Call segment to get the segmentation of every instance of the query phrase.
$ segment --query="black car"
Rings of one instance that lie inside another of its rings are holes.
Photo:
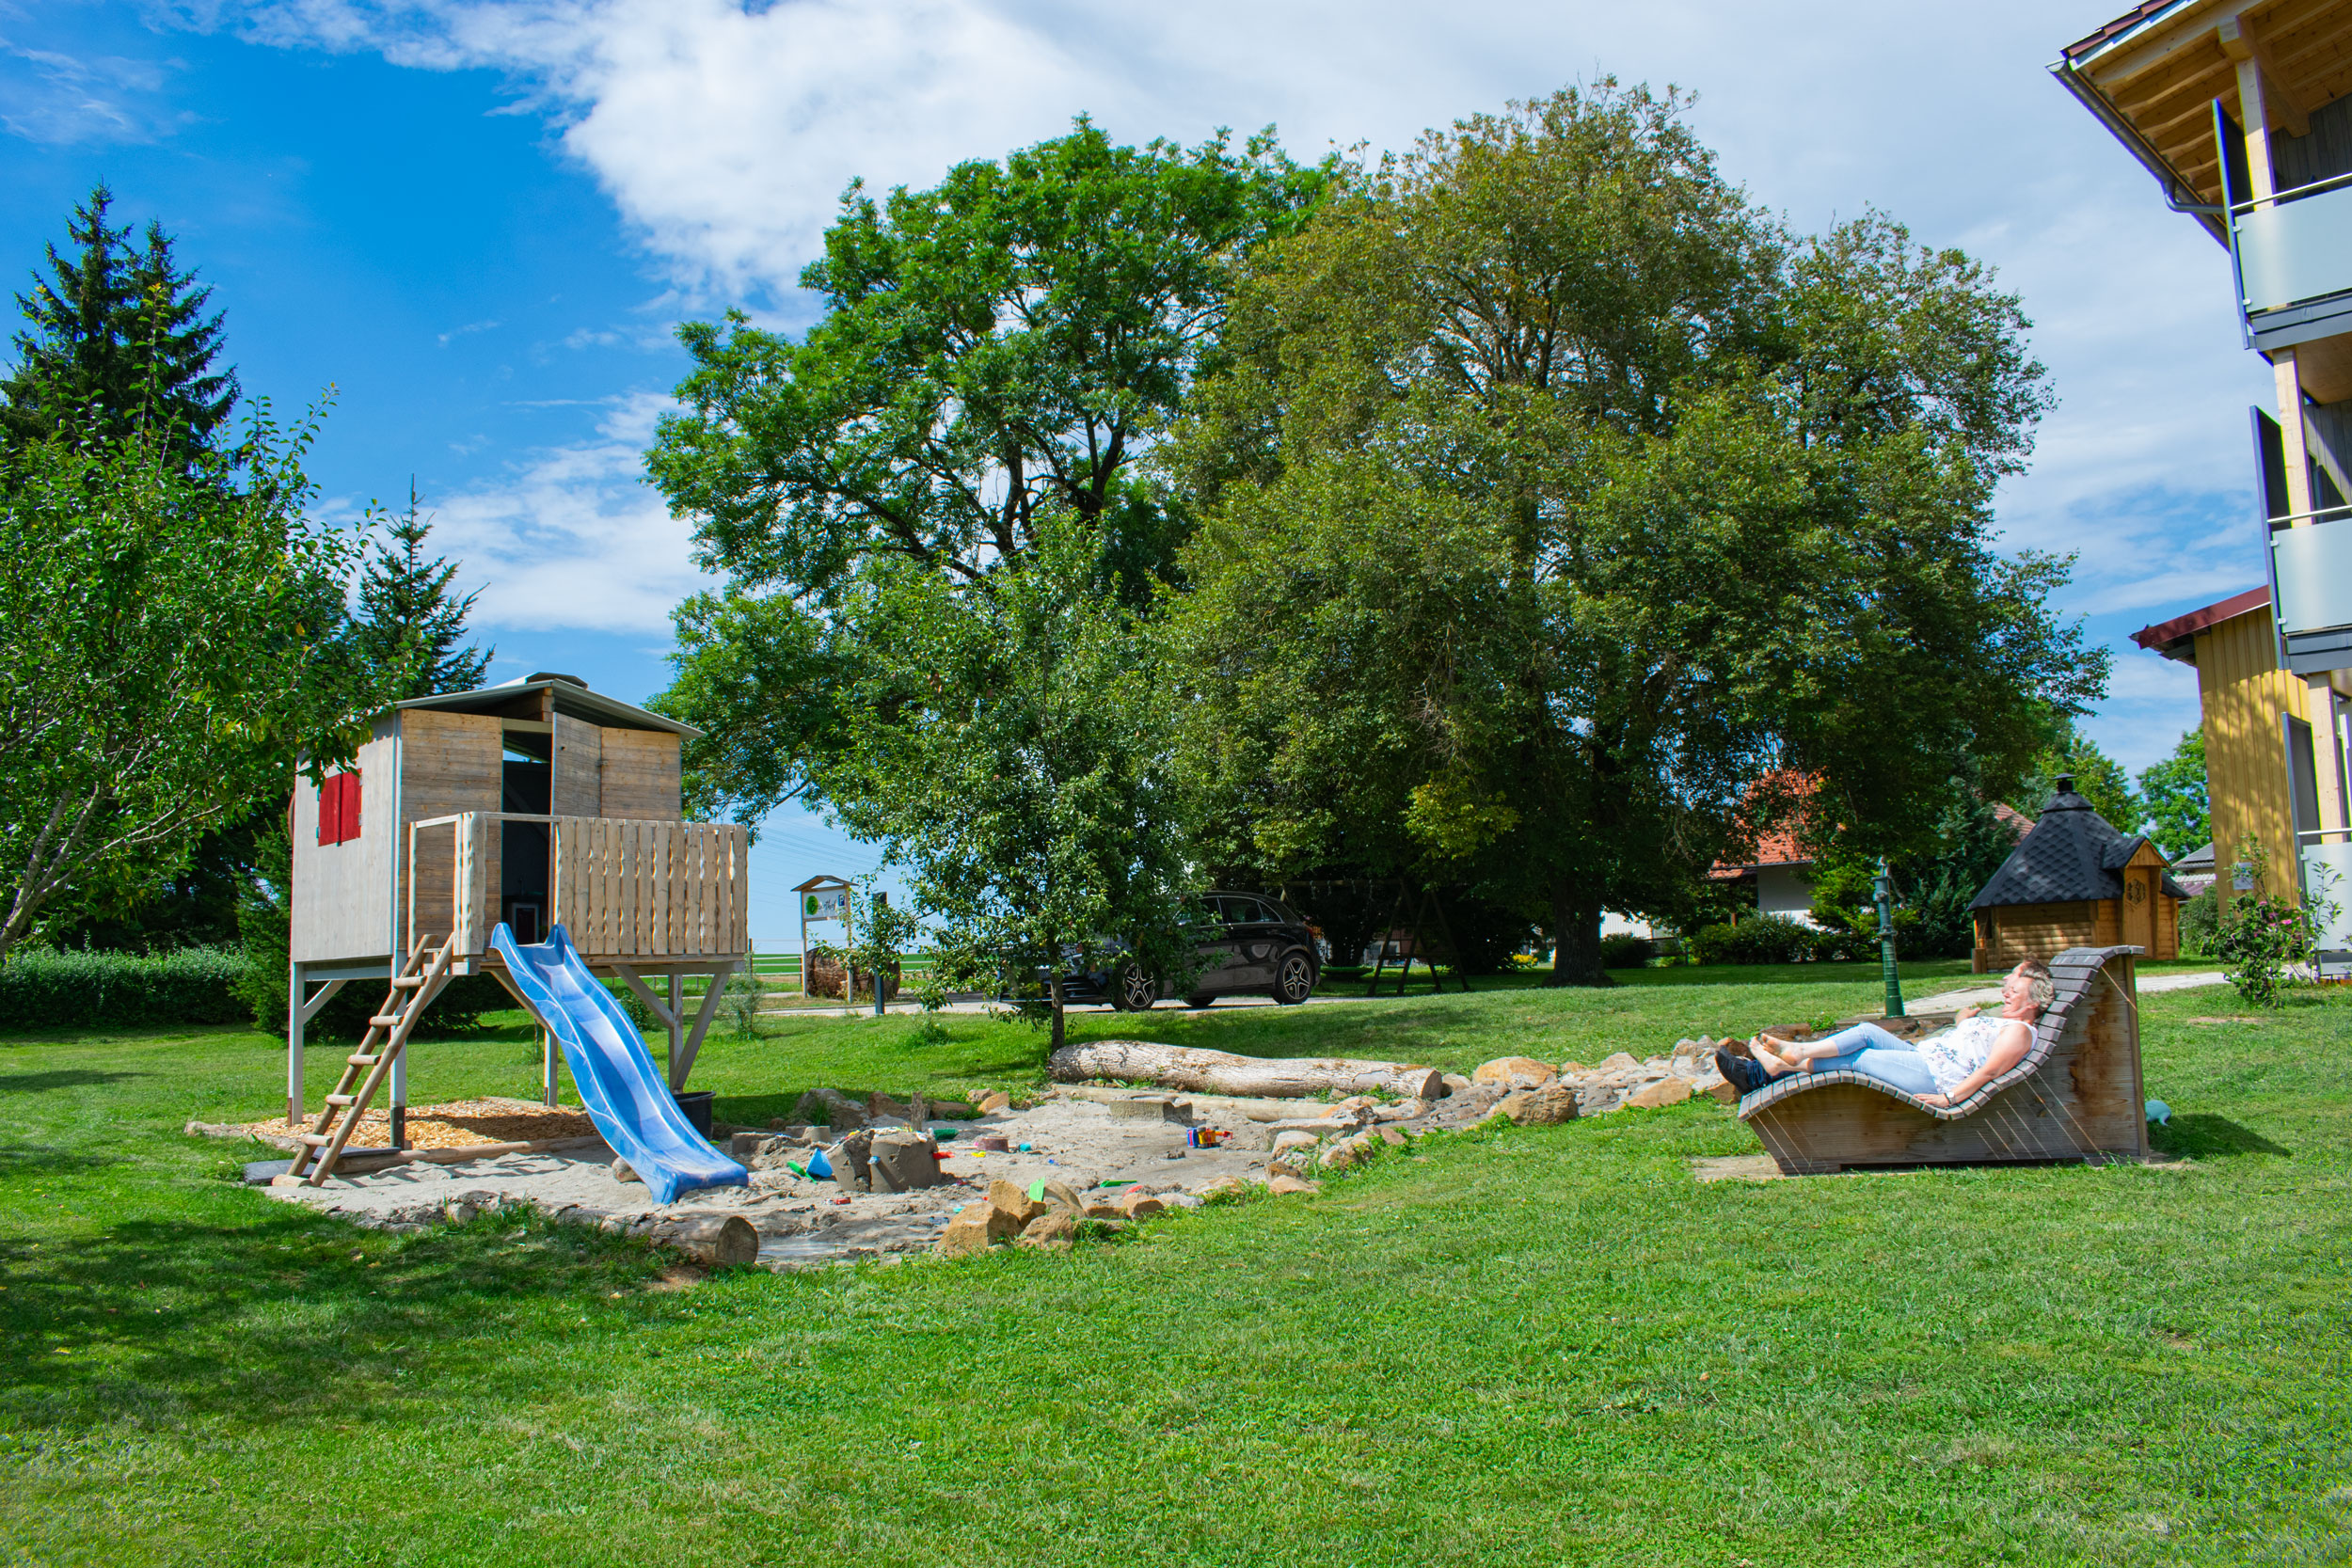
[[[1203,1006],[1224,994],[1268,994],[1283,1005],[1302,1004],[1313,992],[1322,965],[1314,932],[1303,917],[1277,900],[1260,895],[1216,891],[1200,895],[1196,941],[1199,971],[1183,995],[1187,1006]],[[1174,992],[1164,978],[1148,974],[1136,963],[1109,955],[1090,970],[1079,969],[1075,952],[1062,980],[1065,1002],[1105,1002],[1120,1011],[1141,1011]]]

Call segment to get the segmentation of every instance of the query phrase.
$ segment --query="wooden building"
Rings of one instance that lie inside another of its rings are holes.
[[[289,820],[293,837],[288,1086],[289,1124],[302,1121],[304,1025],[347,983],[389,983],[423,946],[451,943],[445,974],[503,974],[489,934],[502,921],[528,943],[560,922],[589,966],[627,981],[669,1030],[671,1087],[681,1087],[728,974],[749,952],[745,828],[682,821],[680,745],[691,727],[592,691],[575,678],[544,673],[516,684],[405,702],[373,718],[354,765],[314,785],[297,779]],[[713,977],[691,1031],[676,1002],[681,975]],[[405,1055],[394,1060],[390,1085],[395,1143],[405,1103]],[[551,1101],[555,1053],[548,1046],[544,1086]]]
[[[2241,836],[2251,833],[2274,857],[2273,891],[2294,898],[2298,891],[2288,848],[2322,825],[2317,758],[2343,746],[2324,747],[2314,727],[2313,684],[2282,667],[2266,588],[2256,588],[2134,633],[2139,646],[2197,669],[2205,747],[2212,838],[2206,851],[2227,897]],[[2332,699],[2340,732],[2352,689],[2352,671],[2336,671],[2324,693]]]
[[[2047,960],[2069,948],[2136,946],[2155,959],[2178,957],[2180,903],[2187,896],[2168,875],[2164,857],[2144,835],[2121,833],[2062,775],[2042,815],[1972,903],[1975,921],[1974,971],[1980,974],[2004,970],[2027,958]]]
[[[2290,895],[2330,880],[2352,887],[2352,793],[2345,719],[2352,670],[2352,0],[2149,0],[2064,48],[2053,74],[2155,180],[2165,202],[2227,249],[2241,341],[2271,369],[2276,406],[2251,411],[2251,457],[2261,503],[2255,528],[2265,587],[2143,631],[2142,644],[2197,663],[2204,694],[2215,847],[2226,888],[2240,832],[2257,834],[2274,864],[2270,891]],[[2335,961],[2352,961],[2352,898],[2344,898],[2322,948]]]

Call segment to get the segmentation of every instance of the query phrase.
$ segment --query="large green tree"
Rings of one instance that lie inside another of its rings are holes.
[[[2139,776],[2140,795],[2148,813],[2143,826],[2169,857],[2176,859],[2211,842],[2212,834],[2204,742],[2201,725],[2184,733],[2171,755],[2143,770]]]
[[[2128,773],[2074,723],[2071,716],[2055,712],[2044,716],[2047,734],[2011,802],[2026,815],[2037,816],[2053,793],[2060,777],[2071,777],[2074,787],[2110,825],[2126,833],[2141,831],[2147,813]]]
[[[117,905],[184,869],[199,834],[281,791],[299,751],[327,764],[383,694],[342,632],[344,586],[355,550],[348,535],[313,525],[303,513],[312,491],[299,466],[309,431],[287,437],[256,420],[241,442],[239,466],[201,455],[192,467],[153,431],[113,441],[102,428],[18,445],[0,465],[0,957],[49,917]]]
[[[919,905],[968,963],[1055,964],[1063,947],[1118,934],[1171,972],[1182,967],[1173,910],[1185,838],[1167,789],[1167,712],[1137,695],[1155,654],[1139,630],[1189,525],[1181,506],[1141,467],[1218,348],[1236,258],[1302,222],[1328,176],[1286,160],[1268,138],[1121,148],[1083,119],[1069,135],[994,161],[959,165],[937,188],[873,198],[854,186],[803,282],[823,299],[824,315],[796,342],[735,316],[680,330],[695,364],[647,459],[650,474],[728,585],[680,609],[676,682],[660,704],[707,732],[687,752],[689,789],[699,803],[751,820],[795,797],[828,809],[907,865]]]
[[[178,263],[171,236],[151,220],[140,245],[132,242],[133,226],[109,223],[114,197],[102,182],[67,220],[67,247],[47,246],[45,274],[37,270],[30,292],[16,296],[25,324],[13,339],[17,364],[0,383],[0,430],[12,444],[67,432],[80,438],[94,433],[118,440],[147,431],[166,452],[183,462],[213,444],[227,426],[239,394],[234,372],[218,365],[223,326],[220,313],[205,314],[212,292]]]
[[[351,636],[362,657],[387,673],[388,683],[401,699],[475,689],[484,684],[493,652],[466,642],[466,622],[479,592],[457,596],[452,586],[460,563],[424,552],[432,523],[421,515],[420,501],[412,482],[405,513],[392,515],[371,508],[368,520],[378,531],[359,578]]]
[[[1307,230],[1252,255],[1226,339],[1232,365],[1202,388],[1180,454],[1204,521],[1183,563],[1196,586],[1175,618],[1199,777],[1222,823],[1216,853],[1279,866],[1390,856],[1422,876],[1459,876],[1547,912],[1558,937],[1554,983],[1598,983],[1601,910],[1660,908],[1772,810],[1753,781],[1809,776],[1823,830],[1858,853],[1930,842],[1955,772],[1973,754],[1997,781],[2015,778],[2040,737],[2033,699],[2077,705],[2101,689],[2105,663],[2043,608],[2064,563],[1991,549],[1993,486],[2024,465],[2046,392],[2015,304],[1958,252],[1921,250],[1875,215],[1813,239],[1788,235],[1724,180],[1668,97],[1603,83],[1433,134],[1327,204]]]

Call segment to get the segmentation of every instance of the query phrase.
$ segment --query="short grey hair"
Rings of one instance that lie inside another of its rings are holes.
[[[2055,982],[2048,965],[2038,959],[2028,958],[2021,962],[2015,970],[2028,981],[2029,994],[2037,1007],[2045,1008],[2051,1006],[2055,999]]]

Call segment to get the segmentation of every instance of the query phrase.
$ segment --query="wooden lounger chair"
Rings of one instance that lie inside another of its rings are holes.
[[[2023,1061],[1954,1107],[1935,1107],[1853,1070],[1788,1075],[1741,1098],[1738,1115],[1755,1130],[1784,1174],[1817,1174],[1867,1166],[2143,1158],[2148,1154],[2134,971],[2137,946],[2067,949],[2050,962],[2057,995],[2037,1022],[2033,1044]]]

